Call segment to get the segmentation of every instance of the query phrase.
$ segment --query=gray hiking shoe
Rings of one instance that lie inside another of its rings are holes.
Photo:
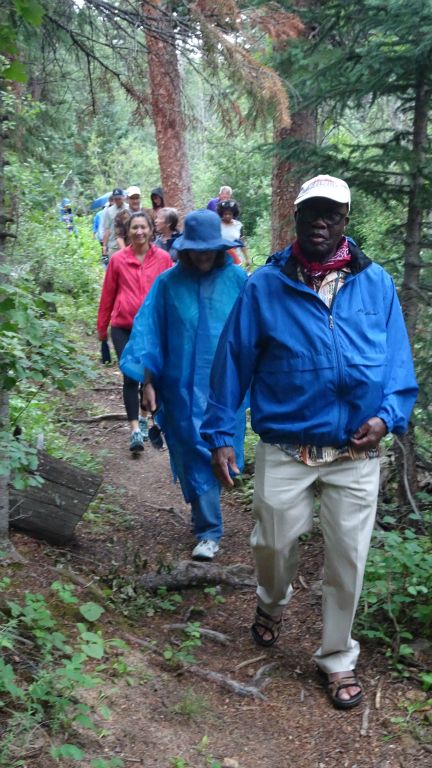
[[[144,450],[144,439],[142,434],[140,430],[135,430],[131,435],[129,449],[134,453],[140,452]]]

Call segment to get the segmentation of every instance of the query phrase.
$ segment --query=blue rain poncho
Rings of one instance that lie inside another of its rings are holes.
[[[218,484],[210,465],[211,454],[208,446],[200,436],[200,428],[207,405],[210,371],[217,344],[224,324],[247,278],[243,270],[231,263],[203,274],[180,263],[159,276],[135,318],[130,339],[121,357],[120,368],[125,375],[142,382],[146,370],[150,371],[159,406],[158,421],[164,431],[169,451],[174,479],[179,478],[185,500],[189,502]],[[236,426],[234,444],[238,465],[242,469],[245,426],[245,403],[236,414]]]

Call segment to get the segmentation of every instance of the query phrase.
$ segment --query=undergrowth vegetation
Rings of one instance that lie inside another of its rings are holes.
[[[74,592],[74,586],[56,581],[51,586],[51,597],[28,592],[21,599],[2,597],[0,612],[1,623],[0,646],[2,653],[0,660],[0,726],[1,732],[0,767],[15,768],[26,765],[26,754],[32,754],[40,734],[50,734],[52,756],[58,759],[67,758],[82,760],[87,756],[80,745],[79,735],[81,728],[96,733],[102,729],[101,722],[110,718],[111,712],[101,698],[94,706],[86,702],[85,690],[97,688],[108,672],[114,680],[119,670],[117,654],[127,649],[126,643],[118,639],[106,640],[96,624],[105,609],[93,602],[80,603]],[[121,768],[123,761],[96,757],[89,761],[90,768]],[[12,586],[9,578],[3,578],[0,585],[3,592]]]
[[[0,289],[0,387],[10,391],[10,430],[0,433],[1,450],[0,472],[5,473],[10,467],[13,485],[18,488],[38,481],[36,476],[28,473],[36,467],[36,446],[43,444],[53,455],[74,460],[78,463],[83,460],[83,452],[74,450],[64,437],[58,426],[66,406],[60,395],[84,380],[88,382],[98,374],[87,350],[88,335],[94,333],[96,310],[102,276],[97,249],[86,222],[81,223],[77,235],[70,234],[62,223],[45,216],[40,222],[29,214],[20,224],[21,229],[19,252],[10,254],[13,267],[7,266],[0,268],[7,277]],[[84,460],[91,463],[89,454]]]
[[[413,643],[419,639],[430,641],[432,625],[432,604],[430,598],[432,591],[432,516],[427,512],[422,520],[423,532],[410,526],[388,530],[376,530],[369,554],[357,623],[360,634],[377,642],[384,648],[395,670],[406,675],[410,664],[417,668],[419,678],[425,690],[432,689],[432,672],[415,661]],[[384,522],[393,524],[397,522],[388,516]],[[413,523],[419,523],[414,515]]]

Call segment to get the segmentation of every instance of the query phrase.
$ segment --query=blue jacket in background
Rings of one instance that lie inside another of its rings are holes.
[[[276,255],[250,277],[229,318],[220,339],[212,369],[209,402],[201,433],[211,449],[232,444],[236,410],[250,387],[252,429],[266,442],[340,447],[346,445],[360,425],[373,416],[383,418],[390,432],[401,433],[405,431],[418,391],[406,329],[393,280],[380,266],[372,262],[350,241],[352,273],[346,278],[330,309],[313,290],[297,280],[297,268],[289,247]]]
[[[174,478],[179,478],[185,500],[189,502],[218,483],[211,469],[209,447],[200,436],[200,429],[208,398],[210,370],[221,331],[247,277],[244,271],[231,263],[204,274],[179,264],[158,277],[134,321],[131,337],[121,357],[120,366],[124,374],[138,381],[143,381],[146,370],[150,371],[161,410],[157,419],[165,433]],[[232,421],[233,429],[232,439],[240,464],[242,464],[245,427],[245,406],[240,402]]]

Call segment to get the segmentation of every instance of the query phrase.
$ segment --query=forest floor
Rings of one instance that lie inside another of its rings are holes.
[[[82,602],[92,599],[91,585],[114,587],[115,608],[108,608],[98,624],[106,637],[122,638],[129,645],[123,656],[127,669],[95,690],[82,692],[88,702],[105,701],[112,713],[107,721],[101,719],[97,735],[82,731],[77,736],[89,759],[78,764],[88,768],[93,757],[122,758],[125,768],[408,768],[432,768],[432,742],[420,715],[408,714],[425,695],[413,680],[395,677],[381,648],[363,642],[358,672],[366,690],[363,704],[348,712],[337,711],[329,704],[310,659],[320,639],[320,574],[322,566],[322,544],[317,530],[302,545],[300,571],[278,643],[270,650],[254,646],[249,630],[255,607],[254,587],[221,587],[205,591],[204,586],[183,590],[174,610],[150,612],[151,599],[137,589],[137,581],[142,574],[164,570],[178,561],[189,560],[194,541],[190,528],[190,516],[178,486],[172,483],[167,451],[159,452],[148,445],[139,459],[133,459],[128,450],[129,429],[125,420],[74,425],[70,438],[96,455],[105,452],[103,483],[91,510],[77,526],[75,540],[67,546],[53,547],[14,531],[11,539],[26,562],[13,568],[14,587],[46,594],[57,569],[65,568],[80,577],[83,585],[76,590]],[[234,494],[224,493],[225,536],[216,562],[222,566],[237,564],[253,567],[248,541],[252,525],[251,516]],[[103,368],[95,389],[66,396],[66,412],[75,418],[97,413],[122,412],[121,377],[116,367]],[[172,666],[162,656],[169,647],[183,661],[185,634],[166,625],[191,622],[230,637],[225,645],[206,635],[192,652],[196,662]],[[49,741],[32,744],[22,757],[25,768],[53,768],[60,765],[49,756]],[[240,695],[217,681],[198,676],[205,671],[215,672],[245,687],[255,687],[262,697]]]

